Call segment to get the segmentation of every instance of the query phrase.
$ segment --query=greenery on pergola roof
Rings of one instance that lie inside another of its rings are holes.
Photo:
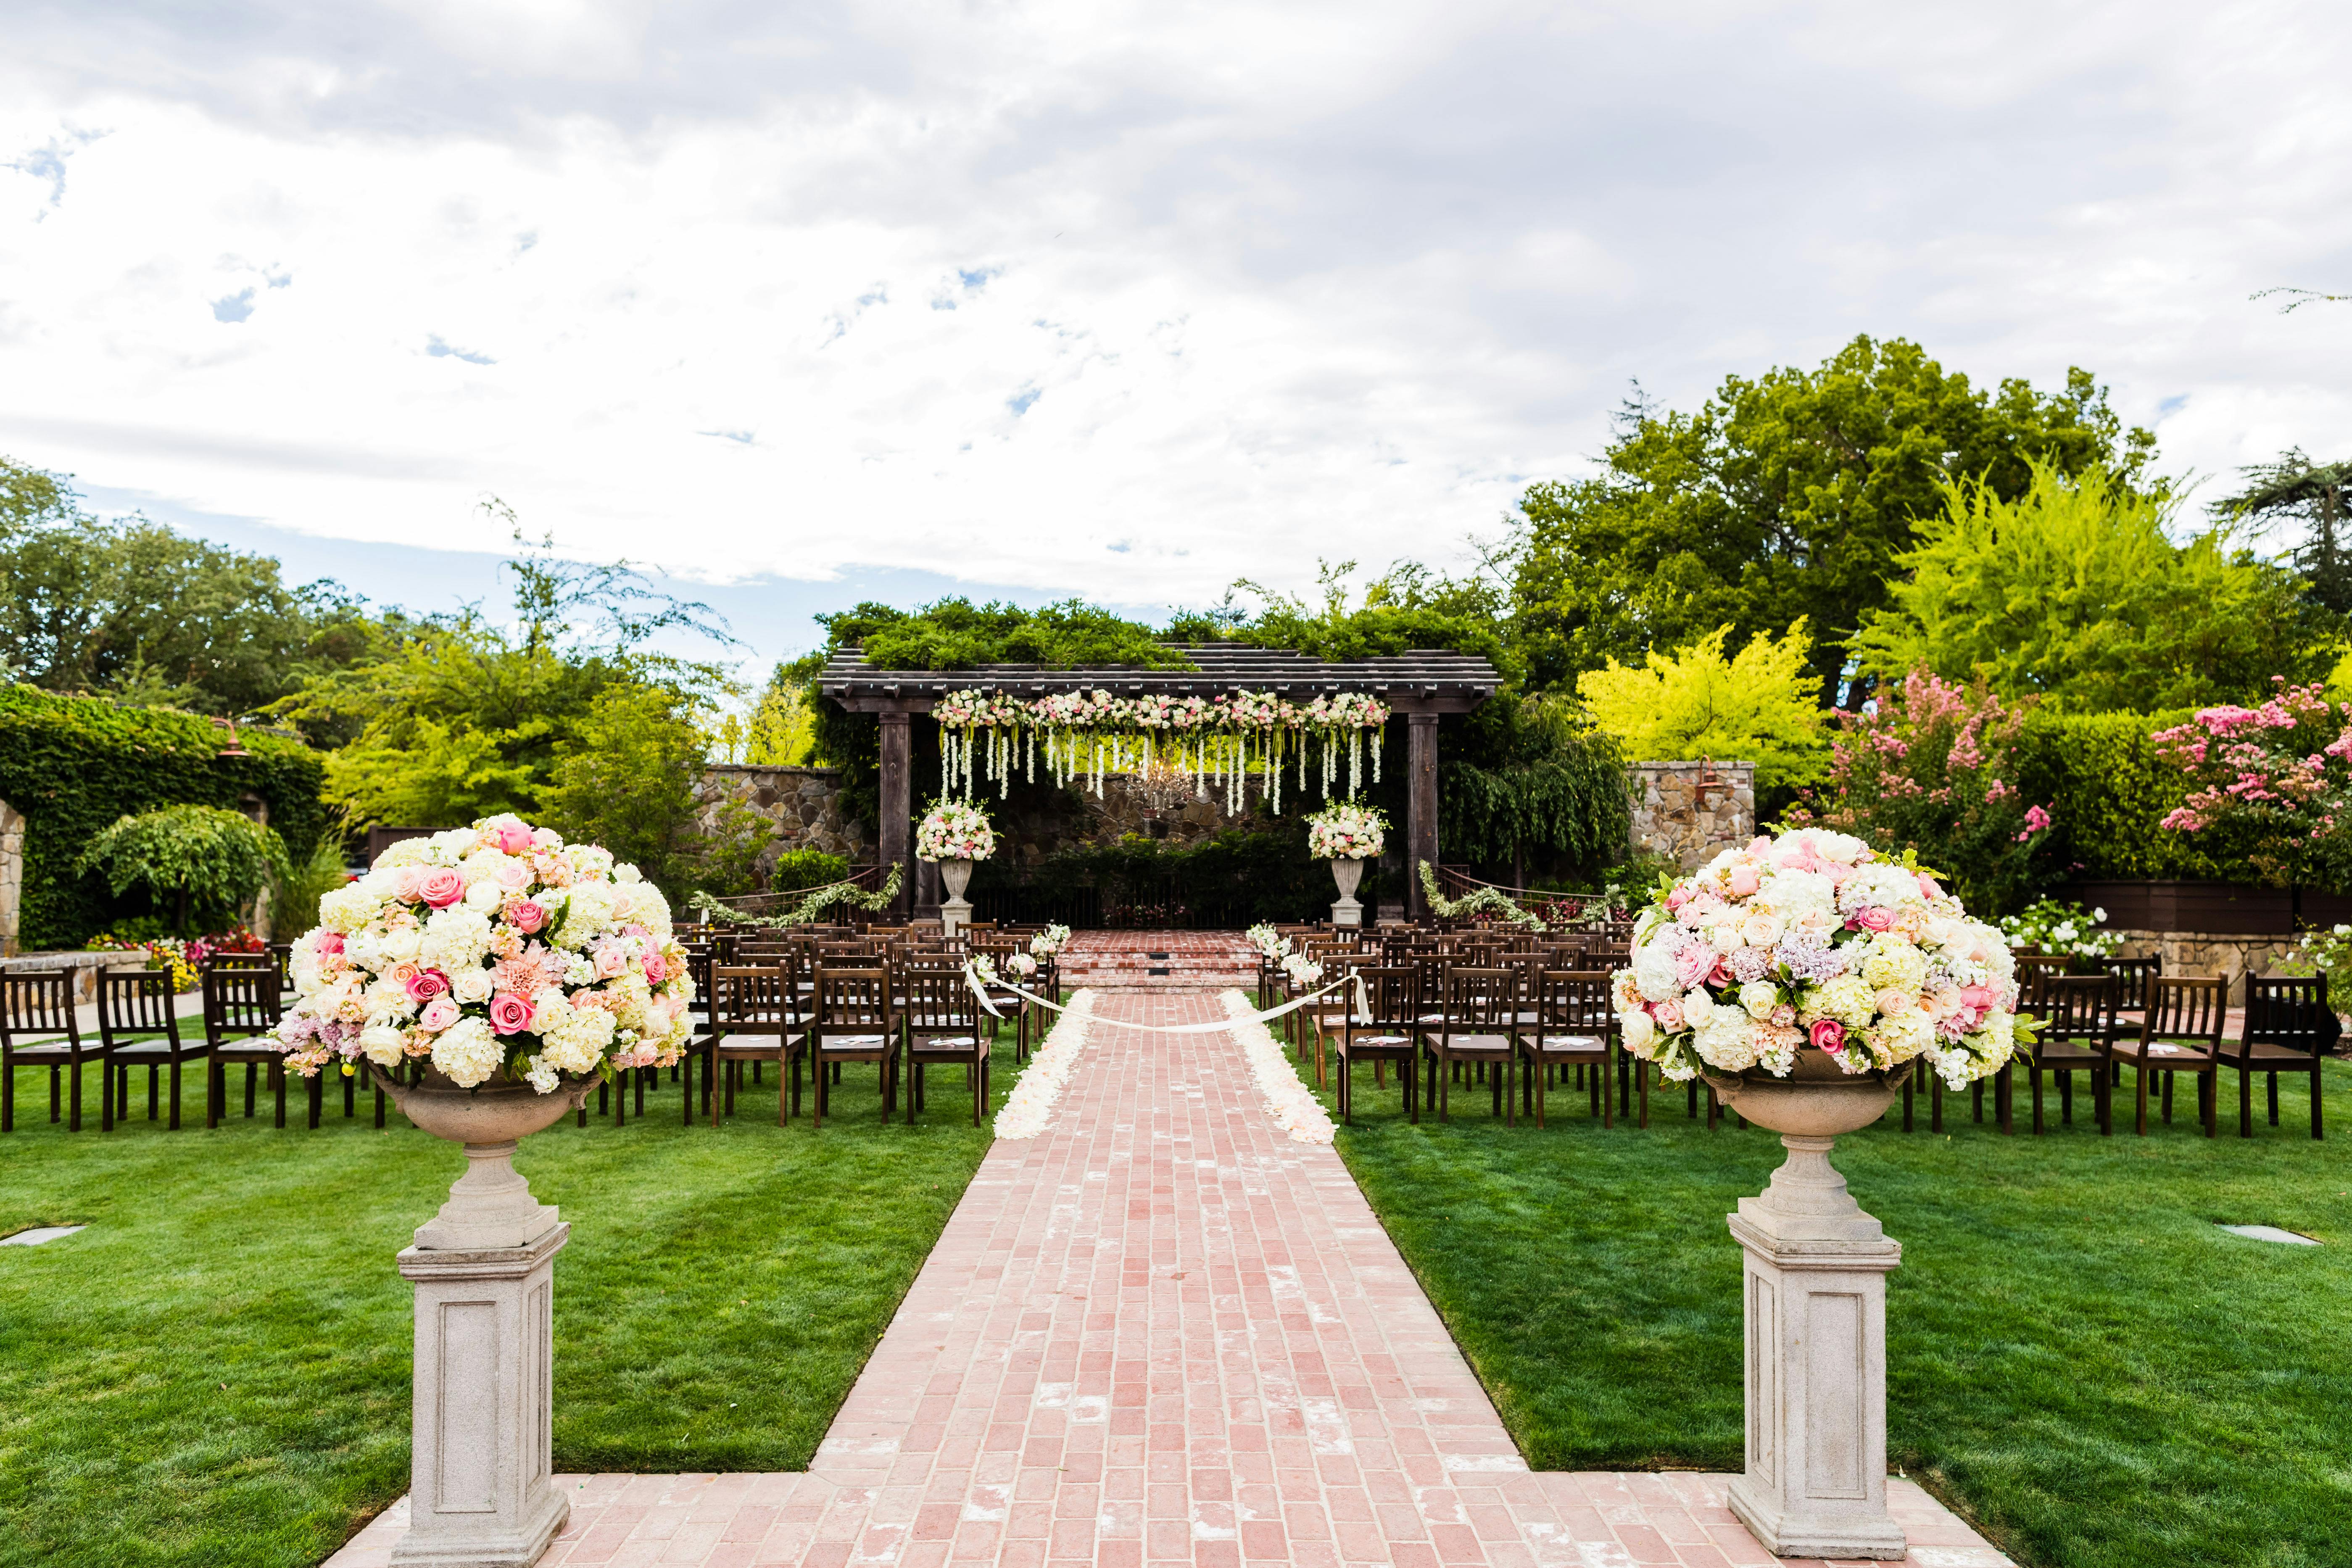
[[[1418,650],[1395,656],[1341,661],[1320,659],[1293,650],[1221,643],[1153,646],[1182,657],[1184,665],[1093,664],[1058,669],[1031,663],[988,664],[963,669],[880,668],[869,664],[859,647],[839,648],[820,669],[815,683],[823,694],[854,711],[927,711],[938,698],[958,689],[1003,690],[1017,696],[1101,689],[1121,697],[1151,694],[1211,697],[1240,691],[1266,691],[1296,700],[1346,691],[1370,693],[1400,711],[1463,712],[1495,693],[1503,679],[1486,658],[1446,650]]]

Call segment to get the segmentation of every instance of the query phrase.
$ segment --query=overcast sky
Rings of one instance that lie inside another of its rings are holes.
[[[313,535],[288,555],[424,604],[444,552],[492,548],[475,507],[492,491],[579,553],[654,560],[750,605],[771,577],[802,614],[856,583],[1083,593],[1129,605],[1212,601],[1237,574],[1303,586],[1319,556],[1457,562],[1531,479],[1580,472],[1630,380],[1687,406],[1729,374],[1816,363],[1857,331],[1911,336],[1979,382],[2093,368],[2177,470],[2220,474],[2296,443],[2331,458],[2352,453],[2352,303],[2280,313],[2247,296],[2272,284],[2352,291],[2351,7],[2338,4],[1612,5],[824,5],[80,0],[14,5],[0,66],[0,453],[79,475],[94,494],[247,543]],[[800,621],[744,628],[771,650],[807,642]]]

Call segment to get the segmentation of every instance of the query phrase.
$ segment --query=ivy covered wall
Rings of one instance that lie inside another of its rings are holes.
[[[241,739],[248,756],[222,758],[226,732],[204,718],[170,710],[124,708],[104,699],[59,696],[21,684],[0,688],[0,797],[26,817],[19,950],[77,948],[119,920],[148,912],[146,895],[136,889],[117,900],[98,873],[77,873],[73,864],[90,836],[122,816],[185,802],[240,810],[247,795],[259,797],[298,865],[312,851],[330,821],[320,797],[323,772],[319,755],[297,741],[247,731]]]

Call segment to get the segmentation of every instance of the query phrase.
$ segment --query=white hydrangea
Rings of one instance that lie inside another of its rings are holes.
[[[1757,1026],[1740,1009],[1717,1006],[1695,1033],[1694,1045],[1699,1055],[1712,1066],[1728,1072],[1743,1071],[1755,1065],[1758,1058]]]
[[[430,842],[423,837],[400,840],[390,846],[375,860],[370,875],[399,868],[427,864],[430,855]]]
[[[1827,1017],[1853,1029],[1868,1024],[1875,1010],[1874,993],[1859,975],[1843,974],[1822,983],[1810,995],[1801,1016],[1807,1024]]]
[[[1832,911],[1836,906],[1837,889],[1825,874],[1800,869],[1782,868],[1765,879],[1759,887],[1757,900],[1790,920],[1808,910]]]
[[[567,893],[562,919],[553,940],[555,946],[570,949],[580,949],[594,937],[613,928],[614,897],[611,885],[593,880],[575,884]]]
[[[1927,1013],[1915,1007],[1884,1016],[1872,1030],[1873,1038],[1890,1065],[1912,1059],[1936,1044],[1933,1019]]]
[[[461,1018],[436,1037],[432,1052],[433,1065],[452,1081],[463,1087],[473,1087],[489,1079],[502,1066],[504,1051],[483,1019],[468,1016]]]
[[[1651,1001],[1664,1001],[1680,994],[1676,962],[1670,942],[1661,940],[1643,946],[1633,954],[1632,970],[1636,986],[1643,997]]]
[[[558,1070],[546,1063],[544,1056],[534,1056],[527,1059],[525,1077],[536,1091],[541,1094],[551,1093],[560,1087],[561,1079]]]
[[[611,1014],[596,1007],[572,1007],[567,1005],[551,1010],[553,1018],[542,1015],[539,1021],[544,1058],[562,1071],[583,1075],[594,1071],[614,1035],[614,1020]]]
[[[462,864],[465,857],[472,852],[479,843],[479,833],[474,827],[450,829],[424,840],[428,846],[425,861],[432,865],[454,868]]]
[[[1924,987],[1927,965],[1927,956],[1916,945],[1895,933],[1884,931],[1871,941],[1869,954],[1861,967],[1861,978],[1874,991],[1895,990],[1915,994]]]
[[[419,950],[420,960],[454,976],[462,971],[479,968],[488,953],[492,931],[490,921],[479,911],[459,905],[436,911],[427,922]]]
[[[1893,908],[1922,899],[1916,876],[1894,865],[1881,862],[1860,867],[1850,872],[1837,890],[1837,906],[1847,913],[1866,906]]]
[[[347,937],[376,917],[382,903],[381,898],[366,889],[362,885],[354,883],[329,891],[320,900],[320,920],[321,925]]]

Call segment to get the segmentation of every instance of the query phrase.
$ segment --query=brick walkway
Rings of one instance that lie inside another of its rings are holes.
[[[1076,933],[1062,954],[1061,976],[1064,986],[1167,991],[1214,990],[1227,986],[1254,989],[1257,972],[1257,953],[1239,934],[1231,932],[1155,931],[1091,931]]]
[[[1281,1140],[1254,1099],[1245,1061],[1228,1036],[1149,1037],[1109,1022],[1192,1022],[1221,1016],[1213,994],[1132,993],[1103,996],[1094,1041],[1051,1131],[1034,1142],[996,1143],[805,1474],[571,1478],[575,1513],[549,1565],[694,1563],[710,1568],[1078,1564],[1475,1564],[1589,1568],[1771,1563],[1721,1505],[1720,1476],[1529,1473],[1441,1322],[1333,1152]],[[1993,1568],[2007,1562],[1915,1486],[1890,1487],[1919,1568]],[[401,1523],[387,1514],[333,1560],[334,1568],[377,1568]]]

